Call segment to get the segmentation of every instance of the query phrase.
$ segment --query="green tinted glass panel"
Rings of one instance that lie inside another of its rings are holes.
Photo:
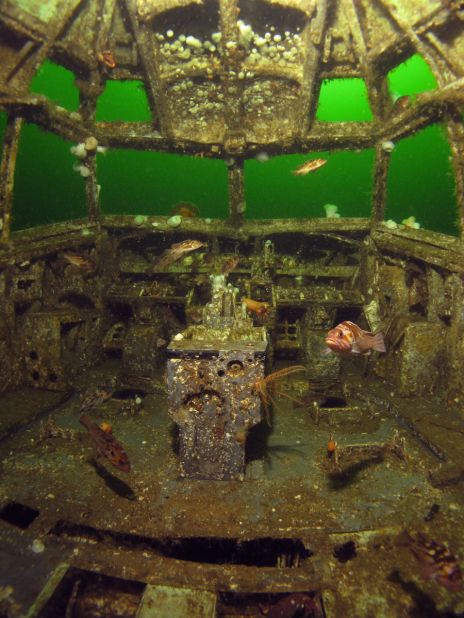
[[[87,213],[83,178],[72,168],[76,160],[69,152],[70,144],[55,135],[44,132],[34,125],[25,125],[21,133],[15,176],[12,229],[16,230],[38,225],[85,217]]]
[[[368,121],[372,120],[372,113],[369,104],[365,82],[361,79],[357,78],[351,78],[349,79],[340,79],[324,80],[321,85],[316,118],[321,121],[337,122],[346,121]]]
[[[143,122],[151,120],[151,113],[143,82],[139,80],[121,81],[108,80],[102,93],[97,102],[96,115],[97,121],[114,121]]]
[[[169,215],[173,206],[179,202],[193,202],[199,209],[201,217],[224,218],[228,216],[227,170],[223,162],[219,160],[205,159],[151,152],[114,150],[110,150],[104,155],[98,155],[98,182],[102,185],[100,196],[103,211],[108,214],[118,214]]]
[[[457,207],[455,199],[454,177],[450,159],[451,153],[449,144],[441,126],[434,125],[398,143],[392,153],[388,181],[386,219],[392,219],[399,223],[412,215],[425,229],[457,235]]]
[[[46,97],[70,111],[76,111],[79,106],[79,90],[74,84],[75,77],[73,73],[65,68],[47,60],[42,65],[33,79],[30,85],[30,92],[45,95]]]
[[[404,95],[414,95],[418,93],[437,88],[436,80],[428,65],[420,55],[416,54],[388,73],[387,78],[389,90],[394,99]]]
[[[372,187],[372,175],[374,156],[374,151],[370,149],[358,152],[313,153],[307,156],[297,155],[275,157],[264,163],[253,160],[247,161],[245,167],[245,192],[248,218],[277,218],[296,217],[301,218],[326,217],[325,204],[337,205],[339,214],[343,217],[369,217],[371,210],[370,203]],[[305,176],[296,176],[290,173],[307,160],[315,158],[327,159],[327,164]]]

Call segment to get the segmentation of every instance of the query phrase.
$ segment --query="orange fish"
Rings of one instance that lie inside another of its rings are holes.
[[[393,115],[400,114],[410,107],[412,101],[410,95],[404,95],[397,98],[394,102],[391,109],[391,114]]]
[[[442,585],[449,590],[456,593],[462,589],[462,572],[455,557],[445,545],[439,543],[419,532],[415,538],[405,530],[398,537],[399,544],[408,547],[416,559],[420,564],[420,573],[422,578],[426,580],[433,580]]]
[[[334,352],[343,355],[366,355],[370,354],[372,349],[381,352],[386,352],[384,340],[382,333],[372,334],[374,333],[362,329],[351,321],[345,321],[329,331],[325,340],[327,347],[326,353]]]
[[[171,216],[179,215],[185,218],[195,218],[199,217],[199,208],[195,205],[191,203],[187,202],[179,202],[171,208],[170,212]]]
[[[112,434],[112,428],[111,424],[105,421],[104,421],[99,424],[100,429],[106,433]]]
[[[242,298],[242,302],[246,307],[247,311],[261,318],[267,318],[269,314],[269,303],[258,301],[248,298]]]
[[[64,259],[70,264],[80,269],[88,272],[92,272],[95,270],[96,266],[93,260],[78,254],[64,253],[63,254]]]
[[[222,266],[221,270],[222,274],[227,274],[234,270],[237,266],[240,260],[240,256],[233,256],[225,261]]]
[[[292,170],[292,174],[298,176],[303,176],[309,173],[318,169],[327,163],[326,159],[317,158],[312,160],[307,161],[294,170]]]
[[[121,443],[114,438],[112,434],[103,430],[95,423],[91,419],[87,414],[82,414],[79,419],[80,423],[87,429],[91,440],[96,448],[112,465],[125,472],[130,472],[130,461]]]
[[[97,52],[96,56],[99,61],[107,67],[111,69],[113,69],[117,66],[114,54],[111,50],[105,50],[101,52]]]
[[[157,270],[166,268],[179,259],[185,254],[200,248],[206,246],[206,243],[196,240],[187,240],[177,243],[175,243],[162,254],[158,261],[154,264],[154,268]]]
[[[327,444],[327,456],[330,460],[334,455],[335,453],[337,448],[337,444],[334,439],[332,433],[329,438],[329,440]]]

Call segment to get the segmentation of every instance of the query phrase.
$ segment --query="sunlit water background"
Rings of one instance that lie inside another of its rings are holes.
[[[325,217],[324,204],[335,204],[342,217],[369,217],[372,209],[374,149],[356,151],[310,152],[306,154],[276,156],[262,162],[253,159],[245,161],[245,195],[248,218]],[[104,214],[169,215],[175,203],[187,201],[198,205],[201,217],[226,218],[228,214],[227,164],[221,160],[144,151],[111,149],[97,156],[98,183],[101,187],[101,207]],[[457,211],[451,155],[445,127],[436,123],[395,144],[389,168],[386,218],[399,222],[413,215],[424,229],[457,235]],[[87,217],[83,178],[73,168],[77,160],[69,150],[73,144],[27,123],[22,132],[16,171],[13,211],[13,229],[18,230],[37,225]],[[372,122],[372,117],[365,84],[362,79],[335,79],[322,83],[317,110],[317,119],[323,122]],[[151,114],[142,82],[109,80],[98,101],[96,117],[100,121],[150,122]],[[30,87],[31,92],[43,94],[70,111],[78,111],[79,97],[72,72],[48,61],[39,70]],[[393,100],[400,96],[410,95],[412,105],[418,93],[436,88],[436,80],[421,56],[415,55],[388,73],[388,87]],[[315,172],[300,178],[290,172],[306,160],[315,157],[327,159],[329,163]],[[6,124],[6,114],[0,112],[0,137]]]

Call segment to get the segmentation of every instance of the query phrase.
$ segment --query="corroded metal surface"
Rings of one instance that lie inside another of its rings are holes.
[[[343,0],[304,2],[238,2],[234,0],[148,3],[106,2],[98,5],[77,0],[40,5],[26,0],[20,3],[4,2],[0,11],[1,36],[0,105],[14,118],[23,117],[76,142],[93,135],[106,146],[198,153],[202,156],[238,159],[230,168],[231,214],[236,225],[242,220],[243,198],[242,159],[264,151],[274,153],[376,147],[374,221],[381,220],[384,208],[386,175],[389,157],[380,146],[383,141],[398,140],[436,121],[447,121],[457,179],[457,201],[463,209],[462,168],[462,132],[455,122],[463,105],[462,8],[457,2],[399,3]],[[315,117],[322,79],[359,76],[366,82],[373,123],[320,122]],[[152,114],[152,123],[96,123],[94,117],[96,98],[108,79],[141,79],[145,85]],[[386,73],[417,50],[430,66],[438,82],[438,90],[418,95],[416,103],[400,113],[392,113],[392,102],[386,88]],[[28,95],[28,87],[41,62],[48,56],[75,72],[81,100],[79,112],[69,112],[37,95]],[[91,221],[98,219],[95,171],[91,170],[86,186]],[[113,53],[116,65],[111,69],[99,60],[103,51]],[[4,167],[10,154],[6,150]]]
[[[413,610],[422,611],[431,600],[440,608],[460,608],[459,598],[452,598],[436,584],[421,582],[414,559],[393,542],[403,525],[424,530],[448,542],[456,553],[461,551],[460,522],[462,467],[454,430],[462,431],[462,421],[444,411],[434,418],[431,413],[440,400],[424,402],[397,400],[391,409],[390,386],[348,371],[342,376],[350,392],[347,410],[326,409],[319,425],[305,410],[293,410],[287,399],[279,399],[264,465],[241,483],[179,479],[165,397],[146,396],[143,415],[122,417],[116,400],[107,401],[94,416],[112,421],[115,434],[124,442],[133,464],[131,475],[97,472],[86,460],[90,447],[77,423],[78,400],[71,400],[53,413],[61,433],[41,437],[37,423],[0,445],[6,475],[1,486],[1,508],[14,501],[39,513],[25,530],[0,518],[1,581],[12,585],[12,598],[24,611],[44,587],[42,603],[46,603],[51,591],[45,584],[64,560],[75,575],[59,596],[65,608],[75,593],[76,603],[109,606],[129,593],[137,583],[139,591],[131,603],[139,603],[145,584],[206,590],[215,595],[219,611],[249,608],[248,615],[259,616],[258,603],[272,603],[283,594],[302,590],[321,594],[328,617],[350,614],[366,618],[374,606],[378,617],[391,618]],[[406,461],[388,453],[384,460],[376,456],[376,445],[391,441],[395,426],[406,441]],[[340,470],[325,456],[326,443],[331,431],[348,458],[339,460]],[[345,543],[355,544],[356,555],[343,563],[333,553]],[[246,446],[249,459],[256,462],[262,457],[251,439]],[[440,512],[430,524],[423,522],[433,503],[440,503]],[[21,407],[21,393],[11,394],[3,405]],[[405,588],[390,574],[394,570],[410,586]],[[124,485],[131,487],[135,498],[124,497]],[[369,589],[369,604],[365,606],[364,586]],[[27,580],[20,574],[27,563]],[[39,568],[41,577],[29,578]],[[94,582],[92,593],[84,582]],[[418,588],[427,600],[414,594]],[[52,592],[60,580],[51,583]],[[69,572],[63,566],[61,576]]]
[[[302,590],[323,596],[325,616],[393,616],[462,613],[462,602],[431,582],[424,584],[393,539],[405,524],[443,537],[462,556],[461,452],[464,340],[464,253],[461,238],[383,224],[390,154],[381,143],[398,140],[437,121],[445,123],[450,140],[461,230],[463,218],[463,12],[461,1],[272,0],[259,2],[175,0],[126,2],[6,0],[0,6],[0,107],[9,114],[1,165],[0,326],[0,390],[3,395],[1,508],[16,512],[17,522],[0,519],[2,566],[0,611],[23,612],[43,588],[44,594],[64,581],[58,615],[71,615],[75,607],[93,612],[99,601],[111,614],[111,599],[127,599],[128,612],[139,603],[145,584],[213,591],[221,613],[258,615],[284,594]],[[16,152],[23,118],[74,142],[194,154],[225,159],[229,169],[230,217],[228,221],[185,220],[173,231],[165,217],[100,217],[94,149],[85,153],[88,219],[9,234]],[[371,219],[246,221],[243,161],[260,153],[274,154],[375,147],[374,200]],[[100,388],[107,381],[120,389],[91,415],[111,423],[130,454],[135,473],[129,479],[116,477],[97,462],[86,464],[89,447],[78,427],[79,402],[72,389]],[[351,360],[322,356],[324,330],[348,316],[386,334],[388,353],[354,372]],[[373,122],[328,124],[315,118],[322,79],[360,77],[366,81]],[[141,79],[145,85],[152,116],[148,123],[95,122],[95,104],[107,80]],[[228,280],[238,294],[270,303],[269,320],[264,325],[244,320],[231,342],[226,334],[235,318],[232,301],[221,304],[227,315],[200,311],[209,300],[209,276],[218,276],[226,259],[240,257]],[[264,372],[264,328],[269,332],[268,361],[288,356],[305,361],[310,383],[291,381],[282,386],[270,429],[263,425],[257,385]],[[386,73],[418,51],[437,77],[438,89],[418,95],[415,104],[396,114],[386,87]],[[29,91],[31,80],[46,57],[73,71],[80,94],[80,109],[72,113]],[[189,238],[201,239],[208,247],[160,272],[152,265],[171,244]],[[398,429],[406,443],[406,459],[377,457]],[[340,471],[326,457],[330,433],[348,458]],[[180,425],[183,479],[179,479],[171,419]],[[342,544],[354,542],[357,553],[345,563],[336,558]],[[40,409],[40,388],[68,390],[64,398],[45,396]],[[89,261],[95,268],[82,268],[68,262],[65,253]],[[162,372],[168,354],[169,400],[165,399]],[[99,59],[105,50],[115,56],[113,70]],[[33,420],[49,414],[52,405],[57,415],[40,426]],[[20,530],[28,510],[39,515]],[[433,504],[441,505],[436,520],[430,520]],[[269,556],[264,566],[249,556]],[[309,388],[310,406],[299,406]],[[172,342],[167,356],[163,340]],[[96,363],[107,358],[101,373]]]
[[[234,479],[243,480],[245,472],[245,446],[249,430],[261,420],[261,404],[259,384],[264,377],[264,364],[268,338],[263,327],[253,327],[252,320],[243,315],[242,308],[235,306],[236,291],[224,287],[224,283],[220,280],[218,289],[213,290],[213,298],[203,311],[203,325],[190,327],[186,332],[177,334],[168,347],[167,376],[169,411],[171,417],[179,428],[179,450],[181,474],[188,478],[227,480]]]

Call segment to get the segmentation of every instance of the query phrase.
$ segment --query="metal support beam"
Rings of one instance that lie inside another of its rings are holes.
[[[457,113],[456,118],[448,122],[447,127],[449,140],[453,159],[452,163],[454,171],[455,185],[455,191],[457,207],[457,220],[461,241],[464,242],[464,127]]]
[[[97,100],[104,88],[100,74],[96,71],[92,71],[91,78],[87,81],[77,81],[82,95],[79,110],[85,125],[91,127],[95,122],[95,113]],[[99,204],[99,187],[97,179],[96,150],[88,152],[85,162],[86,167],[90,170],[90,174],[85,178],[85,189],[89,223],[96,223],[100,230],[101,212]]]
[[[95,52],[97,53],[106,50],[113,50],[112,31],[112,27],[116,5],[115,0],[99,0],[98,16],[97,21],[98,19],[99,26],[96,30],[94,37]]]
[[[449,65],[445,62],[441,56],[437,59],[435,49],[431,50],[430,45],[426,44],[406,18],[401,15],[396,6],[391,0],[376,0],[400,29],[402,30],[418,53],[420,53],[430,66],[435,77],[440,85],[444,85],[448,81],[453,80],[454,75],[446,75]]]
[[[243,61],[245,57],[245,50],[239,43],[239,35],[237,21],[239,10],[237,0],[219,0],[220,25],[222,37],[222,57],[221,84],[224,96],[225,106],[224,114],[225,130],[223,141],[226,151],[232,154],[241,153],[246,146],[246,137],[243,125],[243,101],[242,97],[243,87],[243,80],[239,80],[238,76],[241,71]]]
[[[386,201],[387,191],[388,171],[390,159],[390,154],[385,151],[382,146],[382,143],[378,143],[376,147],[375,156],[375,164],[374,179],[372,197],[372,202],[373,203],[371,224],[374,225],[384,220],[385,216]]]
[[[299,103],[297,106],[297,125],[299,128],[299,136],[304,139],[313,123],[316,111],[316,103],[319,91],[319,85],[316,86],[316,81],[320,69],[321,55],[320,47],[327,20],[327,2],[324,0],[318,0],[316,16],[312,20],[307,23],[302,33],[302,46],[305,51],[306,55],[303,68],[303,76]]]
[[[359,61],[367,87],[370,105],[375,119],[375,126],[379,125],[386,116],[389,99],[386,81],[383,75],[379,76],[373,69],[367,58],[367,48],[354,0],[341,0],[343,9],[352,34],[355,49],[358,55]],[[383,149],[381,144],[377,142],[374,166],[374,181],[372,197],[372,226],[384,220],[386,202],[388,173],[390,155]]]
[[[159,45],[149,27],[147,23],[140,23],[135,8],[135,3],[130,0],[123,0],[124,6],[128,16],[137,45],[139,55],[145,74],[144,81],[147,91],[153,122],[157,124],[160,131],[166,138],[172,139],[173,135],[173,130],[170,120],[163,82],[160,69],[161,61],[161,55],[159,51]]]
[[[368,59],[368,52],[363,30],[360,23],[355,0],[340,0],[345,15],[346,21],[349,26],[353,40],[354,48],[358,56],[359,62],[367,88],[370,106],[376,123],[385,118],[385,113],[390,99],[385,78],[373,70],[373,65]]]
[[[429,32],[425,35],[427,40],[433,48],[437,51],[443,61],[447,63],[456,76],[464,76],[464,59],[458,54],[456,54],[450,46],[446,46],[433,32]]]
[[[14,179],[17,155],[19,144],[20,134],[23,122],[23,118],[9,116],[7,122],[4,138],[0,168],[0,211],[1,233],[0,240],[3,242],[8,242],[10,237],[11,217],[13,198]]]
[[[20,90],[24,90],[24,85],[29,83],[37,68],[50,56],[50,52],[58,39],[63,36],[67,29],[72,23],[84,0],[70,0],[65,7],[66,10],[56,13],[53,19],[49,22],[46,40],[41,45],[33,41],[29,41],[25,44],[18,57],[16,64],[11,70],[8,76],[9,86]]]
[[[86,165],[90,170],[90,175],[85,180],[85,189],[88,212],[89,223],[96,223],[99,225],[101,217],[101,213],[99,205],[99,185],[97,184],[96,163],[95,155],[87,156]]]

